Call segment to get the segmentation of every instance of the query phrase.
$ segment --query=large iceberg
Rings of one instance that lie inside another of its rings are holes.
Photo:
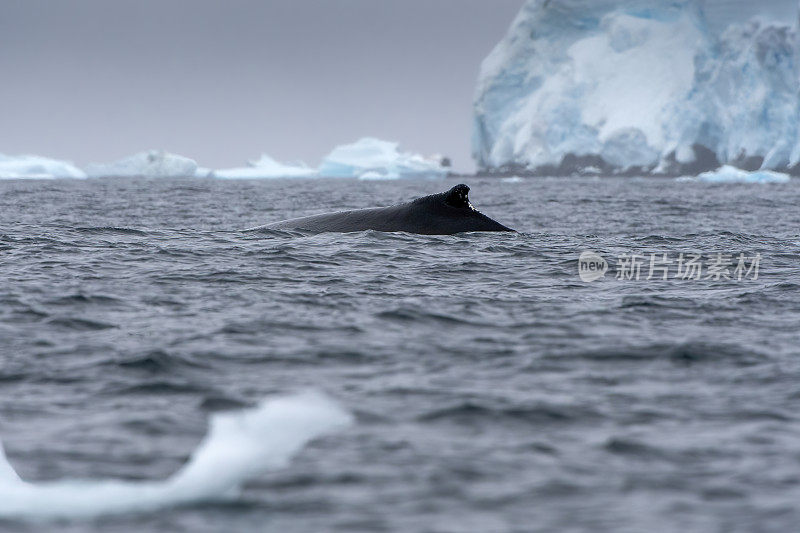
[[[86,168],[86,173],[91,177],[150,177],[154,178],[203,176],[204,168],[198,173],[198,164],[192,159],[160,150],[150,150],[136,154],[111,163],[97,163],[89,164]]]
[[[694,174],[728,164],[747,170],[770,169],[800,174],[800,63],[797,0],[668,0],[528,0],[505,36],[483,63],[474,106],[473,154],[479,169],[496,172],[554,174],[588,173],[655,174]]]
[[[216,170],[211,173],[210,177],[229,179],[251,179],[274,178],[313,177],[317,175],[317,170],[309,167],[301,162],[296,162],[284,164],[277,161],[266,154],[262,154],[260,159],[248,162],[248,167],[233,168]]]
[[[9,156],[0,154],[0,179],[39,179],[72,178],[83,179],[87,177],[85,173],[70,162],[57,160],[33,155]]]
[[[324,158],[319,168],[319,174],[324,177],[352,177],[362,179],[388,179],[430,177],[434,178],[445,177],[449,171],[447,158],[439,156],[428,158],[412,153],[398,151],[398,143],[367,137],[359,140],[354,143],[337,147]]]

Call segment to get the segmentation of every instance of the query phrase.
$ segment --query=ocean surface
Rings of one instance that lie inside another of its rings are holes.
[[[0,516],[1,531],[560,532],[794,532],[800,518],[800,179],[786,184],[718,185],[659,179],[475,179],[437,181],[272,180],[258,181],[168,180],[0,181],[0,436],[10,463],[23,479],[36,485],[57,480],[164,480],[186,463],[219,412],[243,410],[277,394],[313,389],[327,395],[354,416],[354,423],[304,446],[286,467],[253,476],[238,495],[139,512],[54,519],[36,515]],[[242,232],[244,228],[318,212],[390,204],[449,189],[461,180],[471,186],[470,199],[477,209],[520,232],[429,236],[375,233],[301,235]],[[609,264],[604,277],[587,283],[579,277],[579,255],[592,250]],[[700,279],[678,275],[679,260],[699,255]],[[636,264],[641,257],[639,277],[624,265]]]

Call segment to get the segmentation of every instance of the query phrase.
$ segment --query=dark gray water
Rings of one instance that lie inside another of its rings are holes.
[[[28,481],[63,479],[164,479],[181,466],[203,436],[210,412],[247,406],[273,393],[308,388],[324,390],[357,416],[356,425],[311,444],[285,469],[257,477],[236,501],[208,502],[149,513],[52,523],[5,519],[0,526],[9,531],[396,531],[403,532],[518,531],[793,531],[800,522],[800,220],[798,184],[710,185],[659,180],[527,180],[515,183],[468,178],[474,206],[522,233],[442,236],[366,233],[305,236],[249,234],[239,230],[277,220],[331,210],[389,204],[448,189],[456,182],[413,181],[384,183],[331,180],[232,182],[193,180],[10,181],[0,183],[0,432],[12,466]],[[761,255],[757,279],[646,280],[650,254]],[[578,276],[578,255],[593,249],[613,264],[604,279],[585,284]],[[634,252],[647,257],[639,280],[615,280],[616,257]]]

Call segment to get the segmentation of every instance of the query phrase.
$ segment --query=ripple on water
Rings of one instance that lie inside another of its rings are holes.
[[[81,332],[97,331],[102,330],[117,328],[117,325],[97,320],[87,318],[69,317],[55,317],[46,321],[49,325],[66,330]]]
[[[105,363],[121,369],[141,371],[152,374],[159,374],[178,373],[185,369],[208,368],[208,365],[202,363],[184,356],[158,349],[140,355],[116,358],[113,362]]]
[[[569,354],[558,353],[547,356],[561,359],[567,357],[592,361],[618,363],[628,361],[634,362],[638,361],[650,363],[656,361],[668,361],[685,364],[702,363],[712,363],[716,362],[747,366],[766,362],[770,360],[768,355],[747,347],[722,343],[712,343],[700,341],[692,341],[672,344],[666,343],[648,344],[637,346],[605,347]]]
[[[550,403],[543,402],[536,405],[522,405],[492,406],[474,401],[463,401],[447,407],[433,409],[418,416],[417,419],[422,422],[445,422],[463,425],[492,424],[507,422],[529,425],[590,422],[594,423],[602,419],[602,413],[586,406]]]
[[[94,235],[130,235],[145,236],[149,235],[149,231],[126,227],[98,226],[100,227],[78,227],[70,228],[75,232]]]

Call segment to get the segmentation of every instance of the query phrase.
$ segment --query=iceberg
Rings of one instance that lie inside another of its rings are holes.
[[[711,183],[786,183],[790,181],[791,177],[787,174],[766,170],[748,171],[740,169],[730,165],[724,165],[717,170],[704,172],[695,177],[686,177],[676,178],[680,181],[695,181]]]
[[[70,162],[58,160],[32,155],[9,156],[0,154],[0,179],[44,179],[67,178],[84,179],[88,176],[82,171]]]
[[[136,154],[111,163],[95,163],[87,165],[86,172],[89,177],[142,177],[157,178],[180,177],[195,177],[198,170],[198,164],[192,159],[160,150],[150,150]]]
[[[219,413],[212,416],[207,435],[183,467],[168,479],[154,481],[102,480],[64,480],[33,483],[22,480],[10,464],[0,447],[0,518],[22,518],[40,521],[44,519],[86,518],[125,513],[142,513],[173,506],[224,499],[235,495],[244,482],[266,471],[282,468],[311,440],[351,424],[353,416],[322,394],[311,391],[268,399],[252,409],[239,412]]]
[[[670,0],[528,0],[504,37],[482,64],[474,102],[473,155],[479,170],[510,175],[522,173],[566,175],[575,173],[693,175],[728,164],[748,171],[768,169],[800,175],[800,40],[798,36],[798,2],[794,0]]]
[[[317,176],[317,170],[309,167],[302,162],[288,163],[284,164],[277,161],[266,154],[262,154],[260,159],[248,162],[248,166],[246,167],[223,169],[213,171],[209,177],[213,177],[227,179],[249,179],[311,177]]]
[[[209,168],[203,167],[198,167],[194,173],[194,177],[199,178],[208,178],[212,177],[213,170]]]
[[[337,147],[323,159],[319,168],[319,176],[328,177],[357,178],[366,180],[410,178],[438,178],[447,176],[449,169],[449,159],[439,156],[426,158],[418,154],[398,151],[398,143],[367,137],[355,142]]]

